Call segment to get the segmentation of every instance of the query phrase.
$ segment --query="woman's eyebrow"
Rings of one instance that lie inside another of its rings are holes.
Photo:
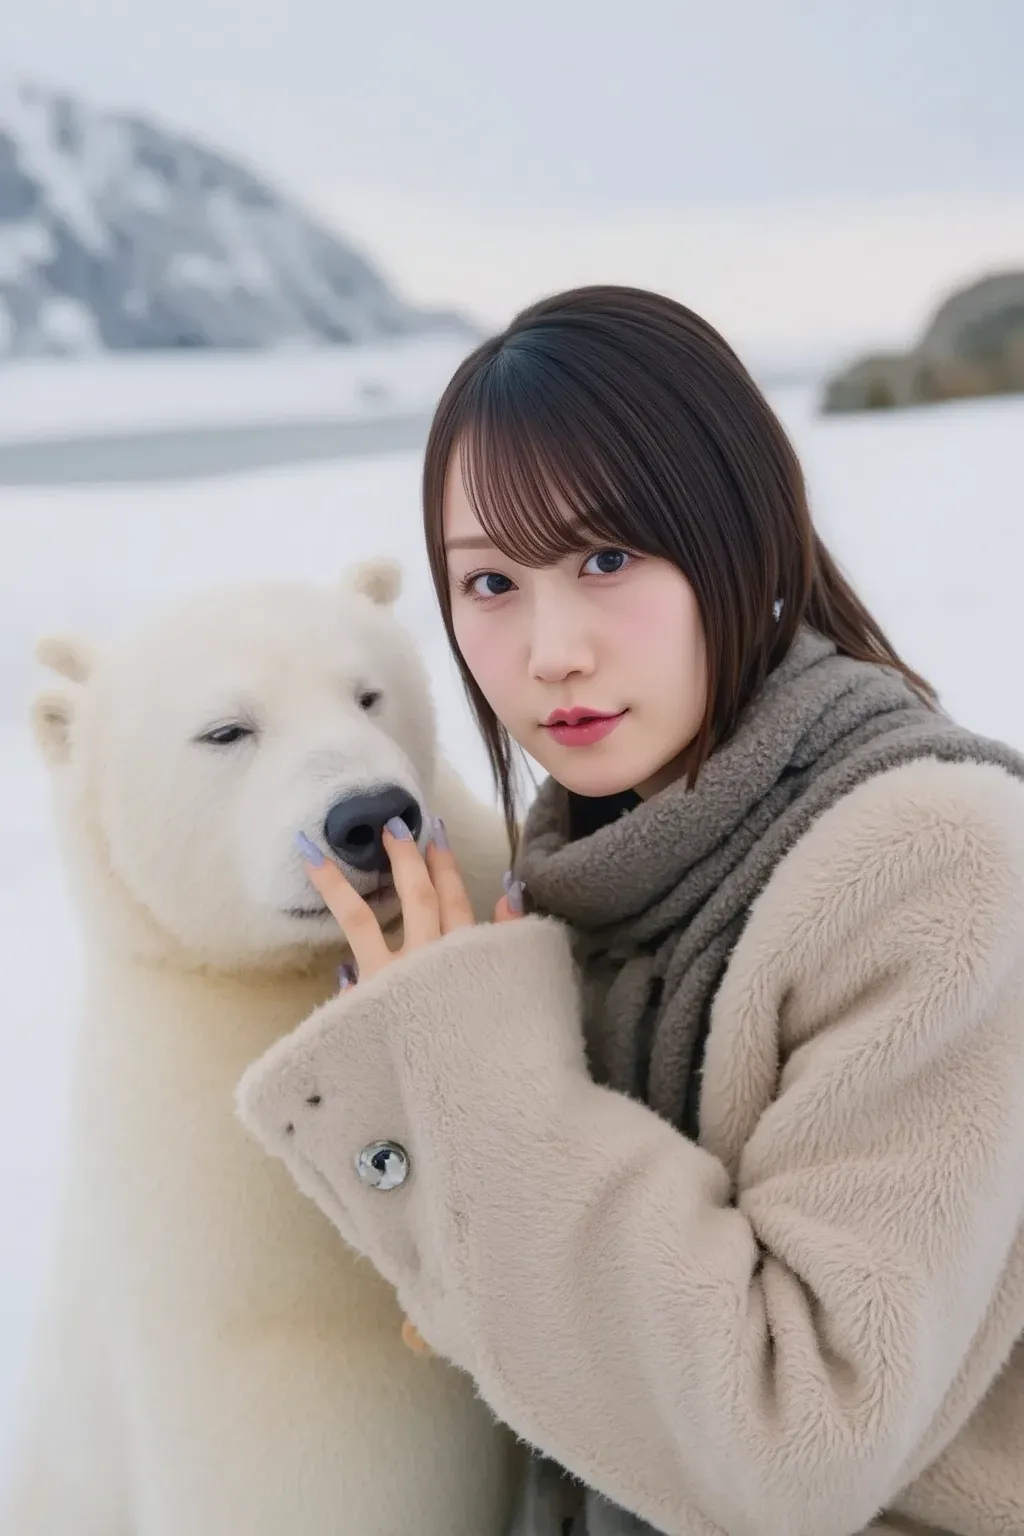
[[[486,549],[495,547],[492,540],[485,535],[457,537],[446,541],[446,548],[450,550],[464,548]]]

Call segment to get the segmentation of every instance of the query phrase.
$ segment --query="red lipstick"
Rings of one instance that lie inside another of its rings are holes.
[[[567,710],[555,709],[544,723],[544,727],[559,744],[567,746],[587,746],[604,739],[614,730],[627,711],[609,714],[582,706]]]

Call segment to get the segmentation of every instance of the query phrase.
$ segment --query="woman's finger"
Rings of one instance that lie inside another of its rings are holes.
[[[438,900],[441,934],[447,934],[458,929],[475,925],[475,916],[454,855],[450,848],[444,826],[440,819],[434,819],[434,836],[426,851],[426,863]]]
[[[433,1355],[434,1351],[426,1342],[415,1326],[409,1319],[405,1318],[402,1325],[401,1334],[402,1339],[406,1346],[414,1353],[425,1357]]]
[[[395,817],[384,827],[383,842],[390,862],[395,888],[401,904],[403,924],[403,950],[417,948],[440,937],[441,932],[438,899],[429,872],[415,840],[404,822]]]
[[[352,951],[360,975],[365,978],[388,963],[392,957],[374,912],[347,880],[337,865],[324,859],[315,846],[304,841],[299,843],[304,855],[304,866],[308,877],[339,925]],[[322,860],[319,864],[314,862],[314,854]]]
[[[496,904],[494,918],[495,922],[515,921],[524,915],[524,887],[522,882],[515,879],[510,870],[502,877],[505,894]]]
[[[495,923],[500,923],[520,920],[524,916],[522,910],[515,910],[511,907],[507,896],[502,896],[496,904],[493,919]]]

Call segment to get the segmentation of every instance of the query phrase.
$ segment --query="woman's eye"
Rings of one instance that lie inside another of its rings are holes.
[[[201,742],[218,746],[228,746],[255,734],[251,728],[235,722],[217,727],[200,735],[197,739]]]
[[[485,572],[470,578],[470,589],[474,596],[481,598],[490,598],[503,595],[512,590],[514,585],[510,579],[496,572]]]
[[[622,549],[609,548],[597,552],[590,557],[584,566],[584,571],[593,575],[607,575],[614,574],[624,569],[632,559],[631,555]]]

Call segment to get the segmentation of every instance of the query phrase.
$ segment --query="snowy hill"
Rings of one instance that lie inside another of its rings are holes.
[[[363,342],[432,331],[471,331],[459,316],[415,308],[400,299],[366,260],[243,166],[147,120],[98,112],[66,95],[24,84],[0,87],[0,355],[34,355],[159,348],[287,347]]]

